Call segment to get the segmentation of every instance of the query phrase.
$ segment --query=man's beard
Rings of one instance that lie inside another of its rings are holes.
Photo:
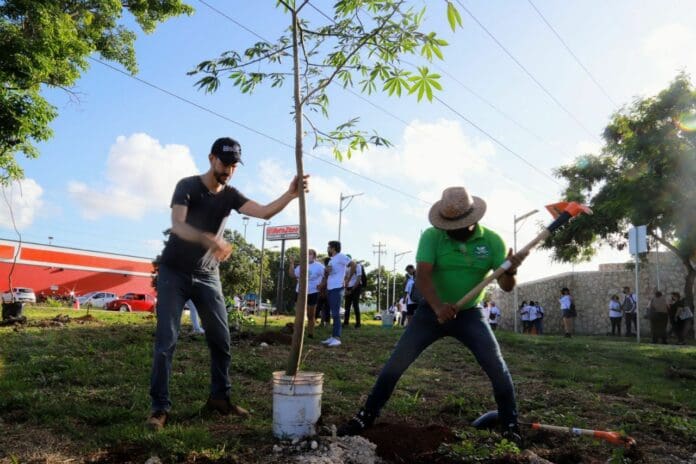
[[[214,172],[214,176],[219,185],[226,185],[227,181],[228,181],[230,176],[224,173]]]
[[[475,227],[470,228],[468,227],[459,229],[451,230],[446,231],[448,236],[454,240],[461,242],[465,242],[472,237],[476,229]]]

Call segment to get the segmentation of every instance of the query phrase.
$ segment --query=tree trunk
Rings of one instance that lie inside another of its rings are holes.
[[[291,377],[298,372],[303,343],[305,314],[306,314],[308,264],[306,204],[306,199],[303,184],[304,173],[303,162],[303,149],[302,110],[300,90],[300,72],[299,65],[298,32],[297,27],[298,23],[297,10],[292,10],[293,56],[294,94],[295,120],[295,155],[299,194],[300,240],[300,265],[299,288],[295,311],[295,319],[291,349],[286,374]]]

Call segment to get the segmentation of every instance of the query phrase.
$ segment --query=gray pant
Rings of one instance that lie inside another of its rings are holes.
[[[222,399],[229,397],[231,386],[229,378],[229,368],[231,359],[230,344],[230,336],[228,327],[227,314],[218,273],[187,273],[175,270],[165,265],[160,265],[157,282],[158,299],[156,312],[157,319],[150,390],[152,410],[169,410],[171,406],[169,394],[169,382],[173,357],[180,328],[181,316],[185,302],[190,298],[197,308],[205,330],[205,336],[211,355],[211,375],[210,398]]]

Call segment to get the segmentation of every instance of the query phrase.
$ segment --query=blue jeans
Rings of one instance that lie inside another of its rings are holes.
[[[229,368],[231,359],[230,340],[226,310],[220,281],[219,274],[181,272],[160,264],[157,282],[158,299],[156,311],[157,317],[150,390],[152,410],[169,410],[171,406],[169,394],[169,382],[173,357],[180,328],[181,316],[185,302],[190,298],[197,308],[205,331],[205,336],[211,355],[211,375],[210,398],[223,399],[229,397],[231,386],[229,378]]]
[[[333,325],[332,336],[340,339],[342,326],[340,316],[341,303],[343,299],[344,294],[344,290],[341,286],[340,288],[332,289],[327,291],[327,297],[330,311],[333,321]]]
[[[514,387],[511,376],[501,353],[496,339],[480,308],[475,308],[459,311],[454,319],[442,324],[438,322],[435,314],[427,303],[421,303],[380,374],[364,406],[367,411],[377,415],[389,399],[399,379],[405,371],[427,347],[442,337],[451,336],[463,343],[472,353],[491,381],[501,423],[505,425],[517,422],[517,411]]]

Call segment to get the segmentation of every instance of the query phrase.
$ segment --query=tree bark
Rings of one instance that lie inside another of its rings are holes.
[[[298,372],[303,344],[305,315],[306,311],[308,266],[306,200],[303,182],[304,176],[303,158],[302,101],[300,91],[300,75],[298,41],[298,23],[297,10],[293,8],[292,13],[293,59],[294,91],[295,125],[295,155],[299,194],[300,244],[300,265],[299,288],[295,311],[295,319],[290,356],[288,362],[286,373],[289,377],[294,375]]]

